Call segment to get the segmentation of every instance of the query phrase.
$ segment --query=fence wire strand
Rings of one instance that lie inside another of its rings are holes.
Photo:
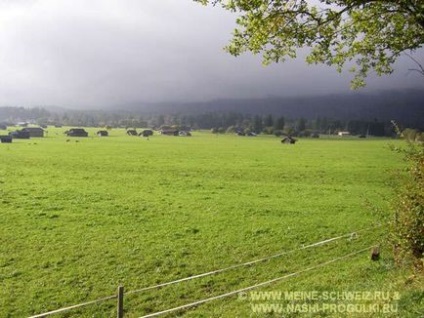
[[[67,307],[62,308],[44,313],[28,317],[29,318],[40,318],[55,314],[56,314],[71,310],[71,309],[75,309],[86,306],[91,305],[105,301],[115,299],[117,298],[117,295],[112,295],[114,296],[110,296],[99,299],[78,304]]]
[[[296,249],[291,250],[279,253],[272,256],[234,265],[224,268],[176,280],[127,292],[126,291],[125,295],[138,293],[149,290],[156,289],[183,282],[224,272],[242,267],[248,266],[273,259],[299,251],[323,245],[344,238],[352,237],[352,238],[356,237],[356,234],[362,232],[381,227],[382,225],[372,227],[363,229],[346,234],[303,246]],[[112,296],[109,296],[95,300],[82,303],[35,315],[28,317],[29,318],[40,318],[87,306],[113,299],[117,299],[117,294]],[[209,301],[229,296],[244,290],[240,290],[218,296],[210,298],[194,303],[178,307],[171,311],[176,311],[182,309],[191,307]],[[306,271],[311,270],[318,267],[314,267],[291,274],[260,284],[246,290],[249,290],[264,285],[305,272]],[[158,313],[149,315],[142,317],[154,317],[161,314],[167,313],[168,311]]]
[[[258,284],[219,295],[212,297],[204,299],[191,303],[176,307],[162,311],[146,315],[139,317],[140,318],[147,318],[156,317],[165,314],[186,309],[193,307],[212,301],[228,297],[242,293],[264,286],[295,276],[297,276],[303,273],[317,269],[341,260],[346,259],[359,254],[372,248],[374,245],[368,247],[351,253],[311,267],[280,277]]]
[[[158,285],[150,286],[135,290],[126,292],[127,295],[160,288],[179,283],[195,279],[213,275],[221,273],[242,267],[249,266],[262,262],[270,260],[299,251],[323,245],[343,238],[354,237],[358,233],[366,231],[371,229],[375,229],[377,227],[370,227],[372,228],[367,228],[336,237],[335,237],[307,245],[292,250],[286,251],[264,258],[258,259],[251,261],[239,264],[234,265],[224,268],[195,275],[188,277],[183,278],[172,281],[159,284]]]

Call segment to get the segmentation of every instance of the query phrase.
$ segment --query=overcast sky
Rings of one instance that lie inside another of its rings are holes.
[[[323,66],[307,66],[303,58],[276,65],[262,66],[260,57],[247,54],[236,58],[224,52],[223,48],[230,38],[235,24],[235,16],[217,7],[205,7],[188,0],[0,0],[0,106],[11,105],[29,106],[44,105],[56,105],[65,107],[96,108],[106,105],[118,105],[130,102],[201,101],[223,98],[290,96],[349,92],[350,73],[341,75],[331,68]],[[400,60],[393,75],[384,77],[370,76],[366,90],[423,87],[423,79],[407,71],[414,64],[405,58]]]

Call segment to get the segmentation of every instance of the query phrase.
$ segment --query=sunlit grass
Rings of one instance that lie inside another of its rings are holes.
[[[253,138],[195,132],[192,137],[154,136],[148,139],[126,136],[124,130],[112,130],[109,138],[94,137],[95,129],[91,129],[89,138],[67,138],[62,133],[64,129],[49,129],[48,138],[15,141],[11,144],[1,144],[0,183],[1,190],[0,267],[0,317],[22,317],[113,294],[119,284],[131,290],[196,274],[271,255],[377,224],[382,221],[374,209],[387,210],[387,203],[392,193],[392,171],[403,166],[400,156],[388,150],[388,140],[301,140],[295,145],[282,145],[276,137],[264,136]],[[258,283],[376,243],[384,229],[365,233],[353,242],[344,240],[309,252],[298,252],[289,257],[247,268],[152,292],[128,296],[125,309],[128,317],[133,317]],[[367,254],[322,269],[304,277],[276,285],[271,288],[298,288],[366,288],[368,283],[363,281],[364,271],[376,273],[377,284],[371,280],[369,287],[380,289],[388,271],[369,263]],[[252,314],[248,304],[233,299],[202,306],[186,314],[192,317],[213,316],[233,317]],[[114,301],[78,311],[73,314],[89,317],[115,316]]]

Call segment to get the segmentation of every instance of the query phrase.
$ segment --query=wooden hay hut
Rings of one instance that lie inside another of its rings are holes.
[[[148,137],[153,135],[153,131],[148,129],[144,130],[138,135],[141,137]]]
[[[12,143],[12,137],[7,135],[3,135],[1,136],[0,137],[0,142],[3,143]]]
[[[88,132],[81,128],[72,128],[66,132],[66,135],[69,137],[88,137]]]
[[[281,143],[288,144],[295,144],[297,140],[292,137],[288,136],[284,138],[281,141]]]
[[[22,131],[27,132],[28,132],[31,138],[34,137],[44,137],[44,130],[40,127],[25,127],[27,128],[23,128]]]
[[[187,137],[191,137],[192,135],[190,131],[181,130],[180,132],[179,130],[179,136]]]
[[[22,130],[15,130],[17,131],[10,132],[9,135],[11,138],[18,139],[30,139],[30,133],[26,131]]]
[[[97,131],[97,136],[102,137],[107,137],[108,135],[108,131],[104,130]]]

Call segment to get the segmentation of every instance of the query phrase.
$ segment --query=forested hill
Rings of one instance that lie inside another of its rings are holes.
[[[223,99],[206,102],[171,103],[149,104],[136,103],[124,106],[128,110],[139,112],[146,112],[166,114],[172,113],[187,114],[196,114],[208,112],[232,112],[256,115],[265,115],[269,114],[291,118],[304,118],[309,120],[319,118],[329,118],[343,120],[370,120],[389,121],[393,119],[415,127],[422,127],[424,123],[424,89],[422,90],[390,91],[384,91],[376,93],[362,93],[354,92],[347,94],[315,96],[307,97],[284,97],[253,99]]]
[[[42,106],[33,108],[15,107],[0,107],[0,122],[12,122],[30,120],[39,123],[58,123],[62,124],[95,126],[105,122],[114,125],[134,125],[134,119],[139,120],[139,124],[147,122],[156,125],[164,120],[173,123],[180,122],[184,117],[186,122],[197,123],[199,127],[207,127],[216,125],[214,118],[220,123],[226,115],[237,114],[234,118],[240,121],[240,115],[244,118],[252,118],[253,114],[263,118],[271,114],[274,118],[283,117],[287,120],[296,120],[302,118],[308,121],[323,119],[346,122],[355,120],[371,122],[380,122],[389,123],[392,119],[404,126],[424,130],[424,88],[423,90],[389,91],[374,93],[353,92],[348,94],[329,95],[310,97],[284,97],[253,99],[223,99],[205,102],[144,103],[140,102],[129,104],[123,104],[112,107],[100,106],[96,109],[87,110]],[[227,125],[234,125],[233,121]]]

